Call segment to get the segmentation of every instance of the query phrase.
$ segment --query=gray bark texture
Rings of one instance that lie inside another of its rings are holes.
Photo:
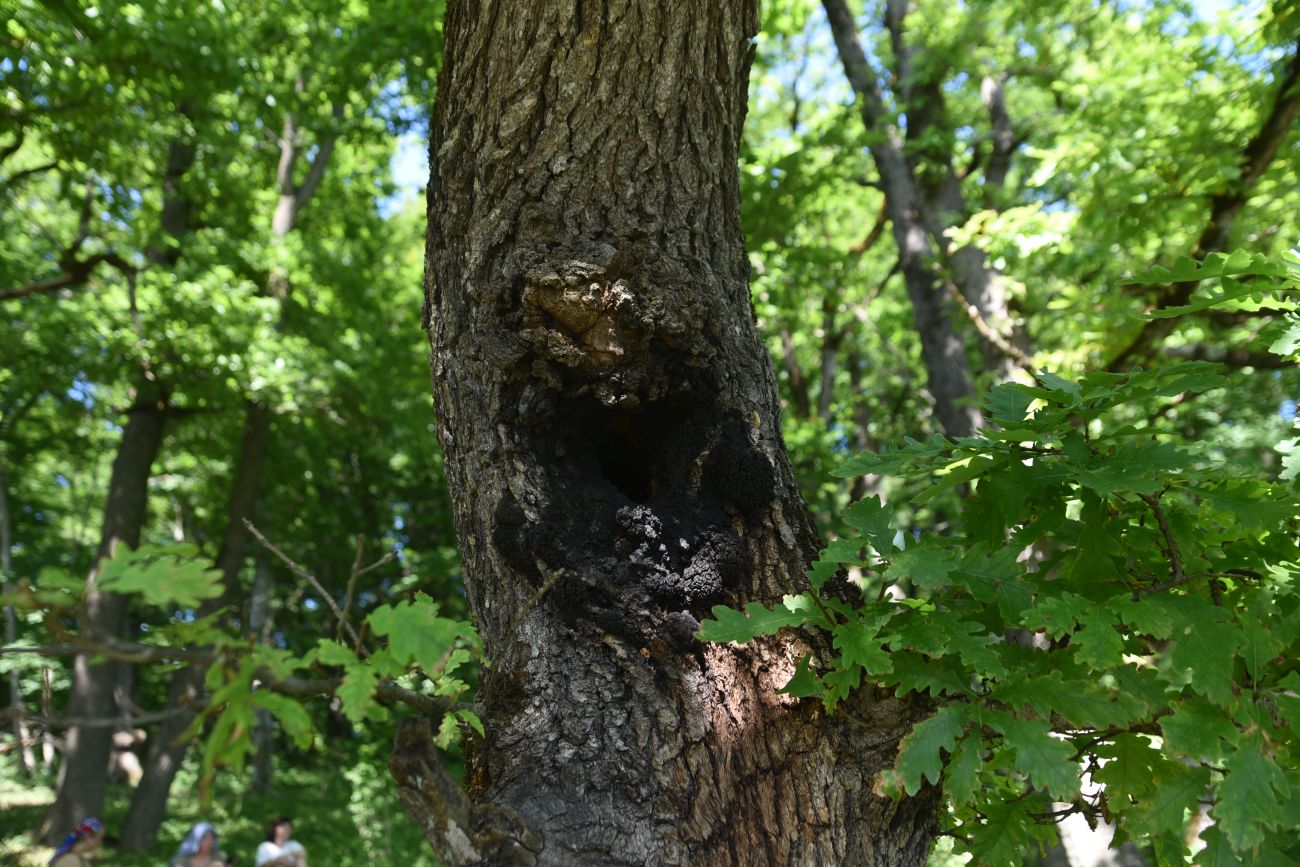
[[[855,20],[843,0],[824,0],[823,4],[847,78],[859,101],[859,110],[867,131],[874,134],[869,147],[878,172],[899,256],[899,263],[912,308],[927,373],[927,387],[935,403],[935,413],[946,434],[966,437],[982,426],[964,342],[951,323],[942,282],[936,272],[937,251],[931,237],[937,226],[927,218],[927,204],[904,154],[904,142],[896,125],[889,122],[875,74],[862,49]],[[899,14],[891,3],[891,15]]]
[[[692,635],[713,604],[770,603],[800,589],[817,537],[792,477],[781,437],[775,379],[755,328],[739,214],[737,159],[758,3],[623,1],[518,3],[451,3],[446,20],[446,52],[432,128],[425,322],[431,339],[433,382],[471,609],[484,641],[487,670],[480,689],[487,738],[468,748],[468,788],[462,792],[439,766],[424,723],[405,728],[391,762],[403,803],[447,864],[664,865],[922,864],[935,828],[936,793],[898,802],[872,794],[875,774],[892,763],[898,741],[924,709],[864,692],[849,717],[776,694],[809,646],[792,633],[738,647],[701,644]]]

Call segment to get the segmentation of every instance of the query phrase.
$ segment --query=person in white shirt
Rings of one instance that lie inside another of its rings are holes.
[[[255,857],[255,867],[307,867],[306,849],[299,843],[291,838],[292,834],[291,820],[287,817],[282,816],[275,819],[269,826],[266,840],[259,845]]]

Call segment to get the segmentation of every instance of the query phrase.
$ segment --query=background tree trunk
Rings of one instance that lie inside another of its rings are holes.
[[[927,372],[927,387],[935,403],[935,412],[945,433],[951,436],[967,436],[982,425],[964,342],[951,325],[943,283],[936,271],[937,252],[931,241],[934,226],[927,223],[926,203],[904,153],[904,141],[897,127],[889,122],[875,74],[861,48],[856,23],[843,0],[823,0],[845,74],[859,100],[860,113],[867,131],[872,134],[870,149],[886,199],[887,208]]]
[[[200,605],[199,616],[206,616],[243,600],[238,576],[245,562],[250,535],[244,521],[251,520],[261,486],[262,466],[268,450],[273,413],[267,404],[249,399],[245,404],[244,421],[237,464],[227,507],[227,522],[215,565],[222,575],[223,594]],[[190,744],[177,739],[193,722],[193,711],[164,722],[149,747],[141,783],[137,788],[124,824],[122,847],[141,851],[152,848],[165,812],[171,784]],[[277,245],[296,229],[298,217],[314,196],[331,160],[336,138],[333,133],[320,137],[301,184],[294,177],[304,147],[295,118],[286,112],[280,145],[280,158],[276,174],[277,206],[271,221],[271,238]],[[192,704],[201,693],[204,671],[190,667],[176,671],[169,685],[168,706]],[[265,292],[280,302],[278,328],[284,328],[287,297],[291,289],[287,273],[277,265],[268,276]],[[333,115],[336,122],[341,118],[343,102],[336,102]],[[168,177],[172,177],[172,163],[169,158]]]
[[[95,564],[110,556],[118,543],[138,546],[147,508],[147,489],[152,467],[162,443],[166,415],[160,401],[141,396],[129,413],[112,469],[101,537]],[[40,837],[54,843],[81,821],[102,812],[113,729],[106,727],[70,728],[66,734],[57,797],[41,826]],[[71,717],[107,717],[117,712],[114,693],[117,680],[113,664],[92,665],[90,655],[79,655],[74,660],[72,688],[66,714]],[[123,627],[127,602],[122,595],[97,591],[93,570],[88,582],[85,604],[87,625],[93,634],[118,637]]]
[[[8,674],[10,695],[9,700],[10,710],[15,713],[11,728],[18,748],[19,768],[25,776],[35,772],[35,757],[29,732],[21,715],[26,711],[18,668],[11,668]],[[0,465],[0,573],[3,577],[0,587],[6,595],[12,591],[12,522],[9,504],[7,481]],[[5,644],[10,645],[15,643],[17,635],[17,619],[13,604],[5,604],[4,609],[4,626]]]
[[[691,635],[712,604],[777,599],[800,586],[817,537],[794,484],[779,430],[778,400],[768,358],[755,330],[739,216],[737,158],[758,3],[457,3],[448,12],[446,53],[432,133],[426,318],[443,446],[473,615],[483,635],[489,668],[482,686],[487,742],[471,752],[468,800],[438,794],[407,772],[415,745],[402,743],[394,760],[404,802],[448,864],[922,864],[934,829],[935,793],[898,803],[872,795],[874,773],[888,764],[918,710],[886,696],[866,697],[853,708],[857,722],[776,694],[808,647],[791,634],[737,648],[700,644]]]
[[[207,616],[239,601],[239,574],[245,561],[249,539],[244,519],[251,520],[261,480],[261,470],[268,443],[271,413],[264,404],[248,404],[229,502],[225,532],[215,565],[222,575],[223,593],[201,604],[198,617]],[[179,739],[193,721],[194,710],[162,721],[151,737],[143,766],[143,776],[133,795],[122,829],[121,844],[124,849],[143,851],[150,850],[156,841],[158,829],[165,814],[170,787],[189,747],[189,741]],[[190,665],[174,673],[169,684],[167,707],[193,706],[203,691],[204,669]]]

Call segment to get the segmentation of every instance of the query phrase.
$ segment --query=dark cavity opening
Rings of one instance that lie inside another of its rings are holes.
[[[643,504],[650,500],[654,492],[654,481],[650,466],[650,459],[628,428],[628,420],[621,419],[605,431],[597,447],[597,454],[601,475],[626,497],[636,503]]]

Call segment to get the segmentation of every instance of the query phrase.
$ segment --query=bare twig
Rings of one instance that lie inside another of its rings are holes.
[[[0,721],[16,720],[55,729],[78,728],[130,728],[154,724],[193,712],[196,708],[192,704],[152,713],[139,714],[134,716],[78,717],[54,717],[28,713],[12,708],[0,711]]]
[[[967,301],[948,274],[944,273],[941,278],[945,288],[948,293],[970,320],[980,334],[1002,354],[1023,369],[1026,373],[1035,378],[1032,359],[1023,351],[1011,343],[985,320],[976,307]]]
[[[343,624],[347,622],[354,595],[356,583],[361,572],[364,553],[364,537],[359,534],[356,538],[356,552],[346,588],[339,625],[336,634],[336,640],[341,642],[343,635]]]
[[[1139,494],[1140,499],[1148,505],[1155,517],[1166,544],[1166,553],[1170,561],[1172,578],[1151,588],[1150,593],[1163,591],[1189,582],[1194,576],[1187,576],[1183,571],[1181,556],[1163,511],[1159,504],[1158,497],[1144,494]]]
[[[255,526],[252,522],[245,518],[242,523],[263,547],[282,561],[292,572],[308,582],[315,588],[353,642],[359,645],[360,640],[352,626],[347,622],[342,611],[332,596],[313,575],[268,540]]]

